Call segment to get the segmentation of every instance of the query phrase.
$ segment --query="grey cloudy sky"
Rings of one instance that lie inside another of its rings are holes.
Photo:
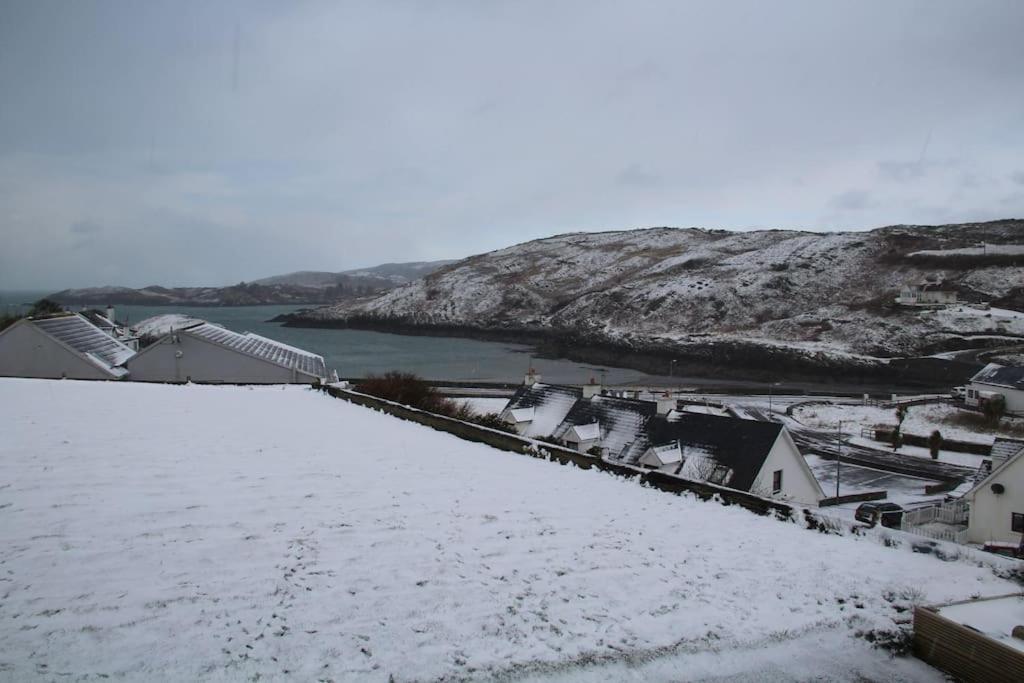
[[[1024,2],[969,2],[551,2],[63,2],[8,0],[0,8],[0,288],[39,288],[109,284],[225,284],[298,269],[335,270],[395,261],[460,257],[559,232],[665,225],[746,228],[859,229],[894,223],[937,223],[1024,216]]]

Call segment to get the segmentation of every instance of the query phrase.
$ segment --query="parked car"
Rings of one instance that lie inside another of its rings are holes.
[[[958,399],[964,399],[966,395],[966,386],[957,386],[952,389],[950,393],[953,398]]]
[[[900,505],[889,502],[867,502],[860,505],[855,512],[855,520],[874,526],[880,522],[884,527],[895,528],[900,527],[904,510]]]

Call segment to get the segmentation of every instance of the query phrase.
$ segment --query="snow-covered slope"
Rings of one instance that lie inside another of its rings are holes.
[[[1024,242],[1024,220],[935,227],[899,226],[864,232],[814,233],[776,230],[739,232],[660,228],[617,232],[568,234],[522,244],[460,261],[423,279],[369,300],[343,303],[303,314],[311,322],[350,321],[517,331],[571,332],[599,342],[652,344],[667,349],[706,344],[710,341],[782,346],[811,354],[901,356],[959,344],[956,340],[974,335],[1021,335],[1024,329],[1015,322],[1000,330],[987,315],[918,313],[896,308],[892,302],[901,285],[930,276],[942,278],[958,287],[964,300],[997,300],[1024,291],[1024,257],[997,245]],[[940,269],[933,264],[935,251],[959,249]],[[982,241],[990,244],[987,254],[964,253],[964,248]]]
[[[942,680],[923,664],[871,649],[856,632],[895,631],[911,604],[1012,592],[1018,587],[993,573],[1013,561],[979,555],[948,562],[912,551],[906,537],[894,532],[897,547],[885,547],[878,535],[826,535],[738,509],[646,489],[629,481],[494,450],[303,389],[187,386],[2,379],[0,408],[6,423],[0,453],[0,680],[333,680],[337,681],[484,680],[689,680],[717,675],[747,680]]]

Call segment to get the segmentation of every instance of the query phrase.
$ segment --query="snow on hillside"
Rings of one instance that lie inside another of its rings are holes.
[[[971,264],[952,263],[941,274],[907,256],[921,247],[957,248],[986,240],[1020,241],[1024,234],[1024,222],[1004,221],[996,223],[933,227],[898,226],[865,232],[819,233],[774,230],[739,232],[660,228],[600,233],[574,233],[533,241],[462,260],[426,278],[368,300],[338,303],[302,315],[315,320],[350,319],[428,326],[437,325],[507,330],[573,331],[595,340],[628,344],[647,343],[680,350],[713,342],[749,345],[817,357],[833,355],[842,362],[862,362],[865,358],[912,355],[957,339],[990,331],[994,327],[985,316],[963,316],[950,326],[948,318],[895,307],[893,300],[903,284],[937,274],[979,300],[997,299],[1022,286],[1019,264],[990,263],[980,256]],[[1019,334],[1015,323],[1000,333]]]
[[[1018,588],[993,572],[1011,561],[970,555],[950,562],[912,551],[905,537],[893,531],[898,547],[884,547],[879,536],[831,536],[741,510],[658,492],[612,477],[491,449],[296,387],[226,387],[0,379],[0,406],[7,426],[0,448],[0,676],[9,679],[249,680],[266,679],[381,681],[493,679],[683,680],[728,674],[747,680],[942,680],[939,674],[913,659],[892,659],[854,635],[859,631],[893,631],[912,603],[1006,593]]]
[[[962,256],[966,255],[975,256],[991,254],[1010,255],[1019,255],[1024,254],[1024,245],[1016,244],[995,244],[987,245],[981,246],[968,247],[940,250],[923,250],[910,253],[909,256]]]

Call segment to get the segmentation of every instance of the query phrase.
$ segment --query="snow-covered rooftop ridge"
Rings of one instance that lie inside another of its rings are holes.
[[[321,356],[283,344],[274,340],[251,333],[241,334],[211,323],[203,323],[186,328],[184,332],[223,346],[267,361],[317,377],[326,377],[325,361]]]
[[[123,373],[113,369],[122,364],[135,354],[134,350],[101,330],[79,314],[72,314],[31,320],[32,324],[48,335],[59,341],[104,369],[120,377]]]
[[[600,424],[596,422],[595,423],[574,426],[572,429],[579,441],[597,440],[601,439],[601,431]]]
[[[149,317],[132,326],[132,328],[138,335],[155,337],[162,336],[173,330],[180,330],[195,325],[201,324],[207,321],[184,314],[170,313]]]
[[[972,377],[970,381],[980,383],[1004,387],[1021,390],[1024,390],[1024,367],[1006,366],[994,363],[990,363]]]

